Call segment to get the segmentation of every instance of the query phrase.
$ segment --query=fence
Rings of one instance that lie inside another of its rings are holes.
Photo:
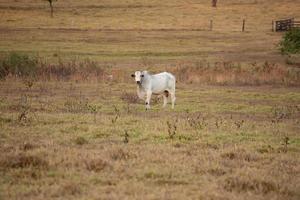
[[[300,28],[300,21],[294,21],[293,26],[293,28]]]
[[[290,19],[279,20],[275,21],[275,30],[276,32],[283,31],[287,31],[293,28],[300,28],[300,21],[295,21],[294,18],[290,18]],[[272,29],[274,32],[274,23],[272,20]]]

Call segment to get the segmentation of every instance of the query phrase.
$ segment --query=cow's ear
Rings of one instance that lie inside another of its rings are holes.
[[[131,77],[135,77],[135,74],[131,74]]]

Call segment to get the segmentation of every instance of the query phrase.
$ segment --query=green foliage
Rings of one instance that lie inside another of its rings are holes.
[[[37,58],[31,57],[27,55],[22,54],[14,52],[11,52],[2,59],[0,61],[0,79],[2,79],[6,77],[6,76],[10,74],[21,77],[28,76],[33,76],[36,74],[38,66],[37,64],[38,64]]]
[[[283,37],[283,39],[280,44],[281,48],[281,52],[285,54],[291,53],[292,54],[300,53],[300,30],[298,27],[287,32]]]

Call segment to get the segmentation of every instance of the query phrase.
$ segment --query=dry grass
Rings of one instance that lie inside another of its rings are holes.
[[[126,92],[122,93],[121,98],[123,101],[128,103],[129,104],[135,104],[139,102],[139,100],[136,94],[135,93],[131,93]]]
[[[298,85],[300,77],[300,71],[296,68],[289,68],[285,66],[268,62],[260,63],[255,62],[247,65],[239,63],[227,62],[216,62],[212,64],[208,62],[207,63],[203,62],[190,63],[190,64],[181,63],[175,68],[169,68],[170,71],[173,71],[177,78],[181,82],[188,83],[192,83],[224,85],[284,85],[289,86]]]
[[[0,91],[0,199],[231,199],[299,199],[300,148],[299,127],[300,110],[299,71],[299,56],[285,57],[279,54],[278,46],[282,33],[271,33],[271,20],[291,16],[299,19],[298,2],[287,0],[238,0],[218,1],[218,8],[212,8],[209,0],[124,1],[108,0],[67,0],[54,2],[54,17],[50,18],[48,2],[39,0],[23,1],[0,0],[0,55],[1,61],[10,50],[37,57],[36,76],[21,76],[11,73],[1,80]],[[162,102],[153,98],[151,111],[145,112],[144,103],[135,98],[136,87],[129,75],[136,69],[146,69],[152,72],[171,71],[177,76],[177,98],[175,110],[161,108]],[[241,22],[246,18],[246,31],[241,33]],[[209,30],[209,21],[213,19],[213,31]]]
[[[180,0],[164,1],[142,1],[132,0],[124,2],[116,1],[82,1],[78,0],[72,1],[67,0],[56,2],[54,6],[56,11],[54,18],[50,18],[48,3],[38,0],[27,2],[1,0],[0,5],[1,14],[0,23],[0,48],[0,52],[17,51],[41,55],[54,62],[60,57],[65,57],[71,59],[78,58],[82,60],[87,57],[106,63],[119,66],[138,65],[141,58],[150,58],[153,63],[172,62],[179,60],[185,61],[207,59],[211,61],[231,61],[250,62],[254,60],[262,62],[266,61],[284,63],[285,59],[280,54],[277,46],[283,34],[271,32],[271,21],[280,18],[292,17],[299,18],[297,2],[288,0],[282,1],[274,1],[266,0],[249,2],[232,0],[224,2],[220,2],[218,8],[212,8],[210,2],[206,0],[193,0],[188,2]],[[242,19],[246,19],[246,32],[241,32]],[[214,20],[213,31],[208,31],[210,20]]]
[[[165,64],[163,69],[173,73],[176,77],[178,82],[183,83],[193,83],[211,85],[236,85],[240,86],[251,85],[272,85],[299,86],[300,80],[300,71],[298,67],[288,66],[276,63],[271,63],[267,61],[263,62],[244,63],[236,62],[209,62],[205,60],[201,60],[193,62],[178,62],[175,64]],[[128,83],[132,81],[130,75],[134,70],[134,68],[124,68],[112,67],[87,59],[83,61],[77,60],[69,61],[60,59],[58,63],[47,63],[44,58],[39,58],[34,68],[28,67],[27,71],[22,71],[14,70],[14,65],[7,69],[5,60],[10,57],[8,56],[0,60],[0,75],[1,79],[22,78],[29,90],[33,85],[35,80],[54,81],[98,82],[123,83]],[[135,95],[124,92],[121,98],[129,103],[134,103],[138,101]],[[161,66],[153,64],[150,68],[147,62],[142,66],[152,72],[158,72],[162,71]]]
[[[1,134],[0,145],[1,154],[0,159],[0,195],[5,199],[17,199],[21,196],[32,199],[73,198],[77,199],[122,198],[143,198],[147,199],[160,198],[180,199],[185,198],[224,199],[247,199],[251,198],[262,199],[297,199],[299,195],[299,126],[299,88],[247,87],[209,86],[199,86],[195,84],[178,84],[177,103],[173,112],[169,107],[163,111],[160,104],[154,105],[152,110],[145,112],[143,103],[130,101],[129,112],[122,88],[126,87],[128,95],[135,93],[135,84],[116,83],[58,82],[35,82],[30,90],[23,81],[2,81],[0,89]],[[96,122],[88,107],[70,113],[65,102],[77,96],[74,101],[87,97],[87,104],[99,106]],[[18,123],[20,97],[25,95],[30,103],[29,115],[34,111],[36,116],[26,123]],[[40,90],[41,85],[45,90]]]
[[[44,160],[45,159],[40,156],[34,155],[29,155],[22,153],[15,155],[7,155],[5,158],[4,156],[0,162],[0,165],[2,169],[17,168],[25,168],[30,167],[43,168],[47,168],[48,166],[48,162]]]

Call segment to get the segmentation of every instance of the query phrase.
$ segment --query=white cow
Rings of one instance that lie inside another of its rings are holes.
[[[165,107],[168,101],[168,97],[170,93],[172,105],[172,109],[174,109],[175,99],[176,101],[175,92],[175,82],[176,82],[175,78],[172,74],[167,72],[163,72],[158,74],[151,75],[146,71],[136,71],[135,73],[130,76],[134,77],[137,84],[137,94],[139,98],[145,100],[146,108],[146,109],[150,109],[150,102],[151,96],[152,94],[159,95],[163,95],[164,100],[163,107]],[[146,95],[146,100],[145,98]]]

